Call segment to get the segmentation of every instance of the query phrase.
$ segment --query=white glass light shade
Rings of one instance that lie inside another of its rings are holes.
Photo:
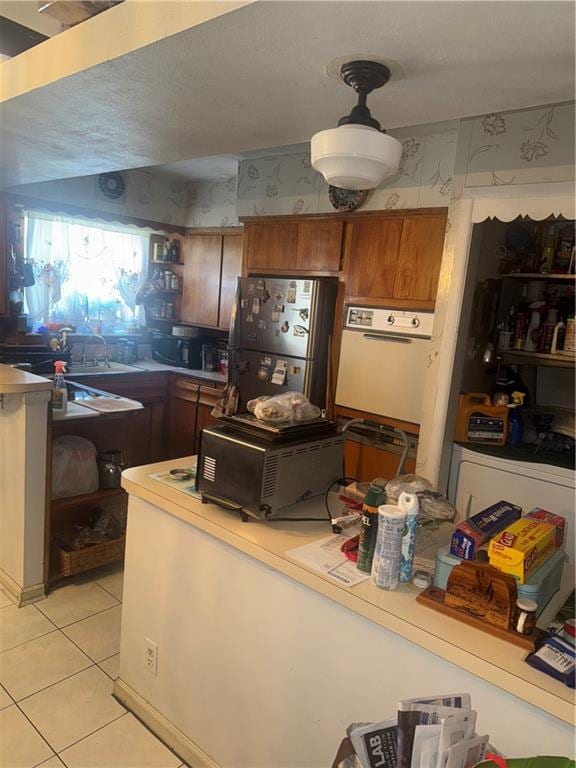
[[[402,144],[397,140],[370,127],[356,124],[349,124],[322,131],[313,136],[311,142],[311,164],[326,180],[330,185],[351,190],[365,190],[377,188],[384,179],[395,174],[398,170],[402,153]]]

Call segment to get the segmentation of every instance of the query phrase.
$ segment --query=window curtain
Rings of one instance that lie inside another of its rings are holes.
[[[67,323],[75,325],[78,332],[107,333],[132,331],[145,323],[142,306],[136,306],[136,294],[145,281],[148,255],[149,232],[139,229],[47,214],[28,210],[26,217],[25,244],[25,256],[34,278],[34,285],[25,288],[25,299],[29,320],[36,326],[49,323]]]

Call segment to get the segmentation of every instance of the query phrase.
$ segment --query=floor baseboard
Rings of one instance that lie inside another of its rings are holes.
[[[43,583],[38,584],[22,588],[4,571],[0,568],[0,585],[14,600],[17,606],[20,607],[36,602],[45,598],[45,589]]]
[[[163,743],[171,749],[191,768],[221,768],[215,761],[143,698],[121,679],[117,678],[114,683],[113,693],[116,698],[151,730]]]

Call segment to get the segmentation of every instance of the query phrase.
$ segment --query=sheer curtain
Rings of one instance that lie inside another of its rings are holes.
[[[106,333],[129,331],[144,323],[143,311],[135,302],[137,292],[145,281],[148,252],[149,232],[145,230],[28,210],[26,217],[26,259],[32,266],[35,284],[25,289],[26,306],[30,321],[37,325],[49,323],[71,323],[81,332]]]

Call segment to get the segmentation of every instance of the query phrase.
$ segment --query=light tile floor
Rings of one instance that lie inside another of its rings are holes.
[[[119,645],[123,570],[117,567],[110,567],[70,580],[54,590],[45,600],[24,608],[15,607],[6,593],[0,590],[0,768],[179,768],[183,763],[112,696],[112,685],[119,668]]]

